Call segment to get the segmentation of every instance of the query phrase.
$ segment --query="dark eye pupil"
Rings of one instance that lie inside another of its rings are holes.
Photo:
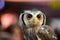
[[[27,18],[32,18],[32,16],[33,15],[29,14],[28,13]]]
[[[38,16],[37,14],[37,18],[40,18],[41,17],[40,13]]]

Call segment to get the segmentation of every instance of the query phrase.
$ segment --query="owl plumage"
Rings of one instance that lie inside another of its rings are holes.
[[[46,18],[45,14],[38,10],[24,10],[24,12],[20,14],[19,21],[21,27],[23,31],[25,40],[57,40],[57,37],[55,33],[51,28],[52,27],[50,27],[46,25],[45,26]]]

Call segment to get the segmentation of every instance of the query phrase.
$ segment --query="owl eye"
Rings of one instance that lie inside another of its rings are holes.
[[[32,17],[32,15],[30,14],[29,15],[28,13],[27,18],[29,21]]]
[[[40,19],[41,17],[40,13],[39,15],[38,13],[37,18]]]

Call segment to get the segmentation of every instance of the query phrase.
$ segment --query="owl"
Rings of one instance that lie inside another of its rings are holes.
[[[57,37],[54,31],[53,32],[53,28],[52,30],[51,27],[47,25],[46,24],[46,17],[44,13],[38,10],[24,10],[24,12],[20,14],[19,19],[19,25],[21,26],[24,36],[24,40],[57,40]]]

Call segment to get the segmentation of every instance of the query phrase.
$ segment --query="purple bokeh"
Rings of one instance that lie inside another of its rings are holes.
[[[0,10],[3,9],[5,3],[4,0],[0,0]]]

